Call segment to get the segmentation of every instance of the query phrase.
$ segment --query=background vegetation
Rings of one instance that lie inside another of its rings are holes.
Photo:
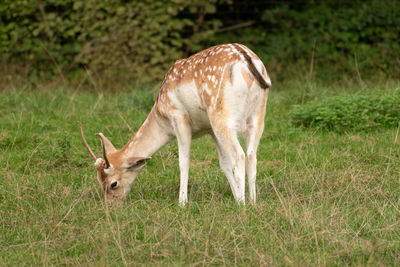
[[[398,0],[338,1],[308,1],[304,0],[290,1],[261,1],[205,0],[137,1],[109,0],[105,1],[55,0],[48,1],[28,0],[4,0],[0,5],[0,48],[1,58],[10,69],[10,64],[17,66],[24,76],[62,75],[90,70],[107,79],[158,83],[168,68],[175,60],[189,55],[211,45],[229,42],[241,42],[255,50],[264,61],[276,80],[280,81],[299,74],[298,69],[307,69],[308,76],[331,82],[354,76],[361,80],[367,77],[399,78],[400,68],[400,5]]]
[[[399,10],[399,1],[330,1],[277,1],[197,0],[193,1],[53,0],[3,0],[0,4],[0,176],[0,266],[39,265],[130,265],[237,265],[241,266],[314,265],[396,265],[400,260],[400,153]],[[102,131],[120,148],[145,119],[154,102],[159,83],[173,61],[215,44],[240,41],[252,48],[264,62],[272,78],[273,85],[267,109],[264,134],[258,152],[257,205],[240,207],[234,202],[228,183],[218,165],[217,153],[211,137],[193,140],[189,186],[189,202],[186,208],[178,208],[179,171],[176,141],[156,153],[134,184],[125,204],[110,208],[102,203],[92,161],[82,143],[77,122],[82,120],[89,144],[101,155],[100,142],[93,134]]]

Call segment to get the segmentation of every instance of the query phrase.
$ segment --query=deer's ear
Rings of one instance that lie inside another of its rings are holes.
[[[145,165],[148,160],[150,160],[150,158],[140,157],[131,157],[124,163],[123,167],[129,170],[133,171],[139,169]]]
[[[100,137],[102,144],[103,155],[105,162],[106,163],[105,168],[109,168],[110,166],[110,164],[108,160],[107,155],[112,152],[115,152],[116,150],[116,149],[113,145],[102,133],[95,134]]]

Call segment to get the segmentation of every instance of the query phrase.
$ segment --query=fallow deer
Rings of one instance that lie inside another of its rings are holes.
[[[244,45],[234,43],[214,46],[193,55],[188,58],[177,60],[168,71],[162,83],[154,105],[147,118],[137,132],[122,149],[117,150],[109,140],[101,133],[97,134],[101,139],[104,159],[97,158],[86,142],[81,125],[82,137],[87,148],[94,159],[97,172],[97,177],[102,189],[104,200],[122,202],[130,190],[133,182],[151,156],[175,137],[178,142],[180,177],[179,205],[185,205],[187,201],[190,153],[191,139],[207,133],[211,135],[215,141],[220,162],[220,166],[227,178],[236,201],[245,204],[245,169],[247,169],[250,202],[256,203],[256,153],[264,127],[264,120],[269,89],[271,85],[271,81],[263,64],[256,54]],[[246,150],[245,154],[238,140],[238,133],[245,133]]]

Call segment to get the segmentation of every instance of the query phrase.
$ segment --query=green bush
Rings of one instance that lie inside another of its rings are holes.
[[[270,72],[276,80],[283,80],[292,77],[300,72],[305,79],[317,78],[334,82],[348,77],[355,78],[360,75],[362,80],[377,76],[400,78],[400,5],[398,0],[381,1],[377,0],[369,0],[367,1],[298,1],[285,1],[285,3],[274,3],[265,8],[259,20],[248,17],[247,21],[252,19],[256,22],[250,27],[243,28],[221,35],[210,36],[214,42],[243,42],[253,49],[264,61]],[[313,63],[313,72],[311,77],[311,63]]]
[[[249,3],[237,0],[196,0],[192,1],[178,0],[161,1],[141,0],[84,0],[2,0],[0,4],[0,62],[9,69],[11,64],[25,67],[28,73],[61,74],[75,70],[89,69],[115,81],[127,78],[131,81],[150,82],[159,82],[173,61],[217,43],[237,42],[244,43],[254,50],[266,64],[274,80],[279,81],[299,76],[308,80],[316,78],[330,82],[348,78],[367,79],[376,76],[400,78],[400,5],[398,0],[336,1],[329,0],[317,1],[258,1]]]
[[[210,1],[202,0],[189,1],[181,0],[162,1],[142,0],[125,1],[121,0],[109,0],[105,1],[89,0],[50,0],[46,1],[26,0],[4,0],[0,5],[0,15],[2,19],[0,25],[0,56],[10,62],[19,62],[35,71],[51,72],[55,74],[83,67],[100,73],[109,72],[116,79],[129,76],[131,80],[146,82],[160,80],[174,60],[181,58],[185,55],[185,48],[193,43],[201,41],[201,35],[196,35],[200,22],[197,21],[199,16],[215,12],[214,0]],[[213,29],[219,25],[217,18],[201,22],[202,30]]]
[[[313,127],[320,129],[339,132],[350,131],[359,131],[370,130],[380,128],[396,127],[400,122],[400,88],[390,94],[372,95],[358,95],[336,96],[327,97],[321,100],[314,100],[302,105],[295,105],[292,115],[292,121],[294,125],[308,128]]]

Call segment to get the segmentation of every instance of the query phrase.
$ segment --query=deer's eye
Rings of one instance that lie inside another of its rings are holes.
[[[110,185],[110,188],[113,190],[117,188],[118,186],[118,182],[117,181],[113,181]]]

